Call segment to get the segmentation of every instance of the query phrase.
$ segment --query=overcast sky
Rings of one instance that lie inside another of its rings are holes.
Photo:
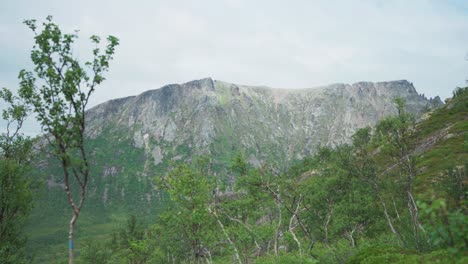
[[[383,81],[405,79],[413,82],[418,92],[430,97],[438,95],[443,99],[450,96],[455,87],[465,85],[465,80],[468,76],[468,1],[407,1],[329,1],[220,0],[206,1],[154,1],[44,0],[38,1],[0,0],[0,87],[17,88],[17,75],[21,68],[32,68],[29,55],[33,42],[32,33],[21,23],[24,19],[35,18],[42,22],[48,14],[53,15],[55,21],[67,32],[79,29],[80,40],[77,55],[87,54],[87,46],[83,44],[91,34],[117,36],[121,41],[106,81],[96,93],[92,101],[93,105],[115,98],[137,94],[150,89],[155,89],[169,83],[181,83],[206,77],[239,84],[260,85],[281,88],[304,88],[336,83],[352,83],[362,81]]]

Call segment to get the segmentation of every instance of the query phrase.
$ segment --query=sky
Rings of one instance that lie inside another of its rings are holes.
[[[262,85],[278,88],[307,88],[336,83],[353,83],[361,81],[385,81],[406,79],[414,84],[418,92],[430,97],[439,96],[443,99],[451,96],[454,87],[466,85],[468,75],[468,0],[422,1],[417,0],[333,1],[292,0],[286,1],[265,0],[161,1],[84,0],[74,1],[66,0],[16,1],[0,0],[0,86],[15,89],[18,85],[17,75],[22,68],[33,69],[29,57],[33,42],[33,33],[21,22],[32,17],[43,22],[47,15],[52,15],[65,33],[78,29],[80,38],[75,49],[78,58],[86,58],[90,53],[89,36],[94,35],[106,36],[113,35],[119,38],[120,42],[105,81],[92,97],[91,106],[116,98],[133,95],[171,83],[182,83],[207,77],[237,84]]]

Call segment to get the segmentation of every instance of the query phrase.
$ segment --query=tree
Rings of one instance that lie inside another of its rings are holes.
[[[52,17],[48,16],[42,26],[42,30],[39,30],[35,20],[27,20],[23,22],[33,31],[35,42],[31,54],[31,59],[35,66],[34,71],[21,70],[19,75],[20,83],[19,95],[36,114],[36,118],[42,129],[43,136],[48,143],[48,147],[59,161],[63,170],[64,181],[66,196],[73,213],[69,226],[69,263],[73,263],[73,250],[74,228],[82,208],[86,195],[86,188],[90,172],[90,168],[85,147],[86,109],[90,98],[97,86],[105,80],[103,75],[108,69],[116,47],[119,43],[116,37],[111,36],[107,38],[107,45],[103,51],[99,46],[101,39],[97,36],[90,36],[91,42],[96,45],[92,53],[92,60],[87,62],[83,65],[74,57],[72,45],[78,37],[77,32],[70,34],[63,34],[58,25],[52,23]]]
[[[225,236],[230,243],[234,251],[238,263],[250,263],[249,259],[253,256],[257,257],[266,253],[269,249],[269,245],[275,244],[275,249],[277,249],[279,228],[281,224],[281,213],[275,214],[276,210],[280,211],[283,208],[274,208],[274,203],[270,193],[263,191],[259,189],[262,183],[262,179],[267,176],[267,172],[262,168],[255,169],[246,162],[245,157],[242,153],[238,153],[232,158],[230,169],[236,178],[236,183],[229,189],[232,191],[219,191],[216,195],[216,201],[212,210],[221,216],[216,219],[225,226],[226,234]],[[276,219],[278,224],[274,225]]]
[[[412,149],[414,149],[412,140],[411,127],[414,123],[414,119],[409,113],[405,111],[406,103],[402,98],[395,98],[395,102],[398,112],[397,116],[387,118],[379,122],[376,127],[376,138],[381,141],[383,152],[391,158],[395,165],[396,171],[398,178],[395,182],[400,185],[395,188],[395,191],[400,191],[400,197],[406,197],[407,208],[411,219],[410,219],[415,244],[418,250],[421,251],[424,241],[420,231],[424,233],[424,229],[420,223],[419,218],[419,213],[414,196],[414,182],[417,175],[416,164],[416,155],[412,154]]]
[[[401,243],[406,244],[400,232],[394,223],[394,219],[389,211],[389,208],[385,199],[385,188],[392,184],[386,184],[385,177],[379,177],[378,172],[378,165],[374,158],[374,154],[368,150],[372,140],[371,127],[367,127],[358,130],[352,137],[354,150],[354,161],[351,167],[347,168],[353,171],[357,176],[372,192],[372,196],[377,200],[381,207],[386,221],[392,233],[399,239]],[[397,219],[399,219],[399,215],[395,200],[392,195],[392,200]]]
[[[32,207],[32,196],[30,188],[30,182],[26,176],[29,166],[29,156],[31,148],[31,141],[20,132],[23,122],[28,114],[28,109],[18,97],[13,95],[13,93],[5,88],[0,91],[0,98],[10,105],[2,111],[2,117],[6,122],[6,132],[0,134],[0,263],[26,263],[25,252],[24,247],[27,240],[22,233],[22,229]]]
[[[194,264],[199,263],[204,259],[210,259],[211,255],[210,244],[215,233],[215,222],[210,212],[209,207],[212,202],[214,187],[208,171],[208,160],[199,158],[192,165],[182,164],[177,166],[165,176],[157,180],[160,187],[168,192],[173,203],[169,210],[161,215],[159,223],[163,228],[165,235],[171,237],[172,242],[177,241],[175,246],[182,247],[178,253],[175,248],[169,247],[167,252],[182,254],[174,257],[181,262],[190,259]],[[189,253],[185,248],[190,248]]]
[[[437,248],[449,248],[451,252],[456,254],[466,252],[468,248],[468,239],[466,235],[468,228],[468,203],[466,199],[466,194],[468,194],[468,189],[466,185],[468,178],[467,170],[468,164],[462,166],[456,166],[448,169],[444,175],[444,181],[437,182],[435,195],[428,201],[418,201],[417,204],[421,211],[422,221],[428,233],[429,241],[431,245]]]

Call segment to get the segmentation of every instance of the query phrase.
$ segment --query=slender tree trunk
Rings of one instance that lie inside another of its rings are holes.
[[[423,232],[425,231],[421,224],[419,222],[418,217],[419,219],[418,213],[418,209],[411,192],[409,190],[408,193],[408,207],[411,217],[413,229],[414,234],[418,250],[422,251],[421,239],[420,236],[419,230],[420,228]]]
[[[61,159],[64,176],[65,191],[68,201],[73,212],[73,216],[70,221],[69,230],[69,264],[74,264],[74,256],[73,252],[74,248],[74,227],[77,220],[81,211],[86,195],[86,189],[88,178],[89,173],[89,169],[86,156],[83,145],[80,148],[80,150],[84,164],[84,169],[80,168],[79,170],[70,165],[69,161],[65,158]],[[80,197],[78,205],[74,202],[70,189],[70,178],[69,167],[72,173],[80,188]],[[64,145],[63,141],[61,141],[60,145],[60,151],[64,154],[68,153]],[[79,178],[81,174],[82,178]]]
[[[415,238],[418,251],[422,252],[422,247],[420,235],[419,230],[420,228],[423,232],[425,231],[422,226],[419,222],[419,214],[418,209],[416,203],[412,194],[413,188],[413,183],[416,175],[414,171],[414,165],[413,159],[410,159],[409,155],[406,155],[406,163],[408,176],[407,189],[408,207],[412,222],[414,236]]]
[[[243,226],[244,228],[252,234],[254,233],[250,227],[245,223],[244,223],[240,220],[232,217],[225,213],[223,214],[227,217],[228,217],[229,220],[236,222]],[[256,245],[259,254],[260,254],[261,248],[257,241],[255,237],[253,237],[255,245]]]
[[[392,195],[392,199],[394,210],[396,214],[398,220],[400,220],[400,216],[397,208],[396,203]]]
[[[328,245],[329,244],[328,233],[328,227],[331,221],[333,212],[333,208],[328,215],[327,213],[327,218],[324,224],[325,239],[325,243]]]
[[[273,190],[267,185],[266,184],[266,188],[271,194],[276,201],[278,203],[283,205],[284,207],[290,214],[295,215],[295,219],[296,218],[298,223],[309,239],[310,243],[309,247],[307,251],[307,253],[311,251],[314,245],[314,240],[311,234],[301,220],[299,214],[295,213],[292,209],[285,205],[280,196],[279,193],[277,193]],[[303,198],[301,193],[299,196],[299,203],[301,202]]]
[[[384,215],[387,221],[387,223],[390,228],[392,233],[396,235],[401,242],[406,246],[406,244],[401,235],[396,229],[393,224],[392,220],[388,212],[386,204],[383,198],[380,193],[380,191],[376,182],[374,182],[374,191],[375,191],[381,205],[383,209]]]
[[[206,256],[205,258],[208,264],[212,264],[212,256],[210,250],[207,249],[203,251],[206,251],[204,252],[208,255],[208,259]]]
[[[69,264],[73,264],[74,262],[74,255],[73,251],[74,247],[74,229],[75,223],[77,219],[78,215],[74,213],[72,218],[70,222],[69,229]]]
[[[74,262],[74,252],[73,254],[74,246],[74,232],[75,224],[78,218],[80,211],[80,209],[76,208],[74,208],[73,216],[70,222],[69,227],[69,247],[68,245],[69,251],[69,264],[73,264]]]
[[[221,221],[220,221],[218,216],[215,210],[208,209],[212,212],[216,219],[218,224],[222,230],[223,232],[223,233],[228,241],[234,249],[236,258],[240,264],[242,264],[242,262],[240,258],[239,252],[237,248],[233,242],[230,238]]]
[[[80,196],[79,205],[77,206],[74,201],[71,194],[70,189],[69,175],[67,170],[65,166],[64,168],[65,176],[65,189],[68,200],[73,212],[73,215],[69,225],[69,246],[68,244],[69,252],[69,264],[73,264],[74,262],[74,256],[73,252],[74,248],[74,230],[75,224],[78,218],[81,211],[81,209],[85,199],[85,191],[87,179],[86,181],[85,179],[85,183],[79,182],[80,186]],[[77,177],[76,173],[74,177]]]
[[[289,223],[289,231],[293,237],[293,238],[298,246],[299,254],[301,258],[302,256],[302,251],[301,244],[293,230],[294,230],[293,224],[294,220],[296,217],[299,210],[301,200],[301,198],[297,204],[296,208],[293,215],[291,217]]]
[[[355,224],[351,230],[346,232],[345,234],[348,236],[351,242],[351,246],[354,248],[359,246],[358,245],[354,236],[355,232],[358,231],[362,230],[363,226],[364,225],[359,224]]]
[[[65,181],[66,186],[65,188],[68,200],[69,203],[73,211],[73,215],[69,225],[69,264],[73,264],[74,262],[74,256],[73,252],[74,248],[74,230],[75,224],[79,216],[85,197],[85,190],[83,186],[82,185],[80,196],[80,201],[79,206],[76,206],[76,205],[73,200],[70,192],[68,176],[66,176]]]
[[[398,233],[395,228],[392,222],[390,215],[388,213],[387,207],[385,202],[379,194],[378,197],[379,197],[379,201],[383,209],[384,215],[390,228],[392,232],[393,233],[397,235]]]
[[[352,231],[348,231],[345,233],[348,237],[349,238],[351,243],[351,247],[353,247],[353,249],[356,245],[354,237],[354,233],[356,229],[356,227],[354,227],[350,230]]]

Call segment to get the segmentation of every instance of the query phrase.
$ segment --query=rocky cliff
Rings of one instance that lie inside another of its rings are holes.
[[[307,89],[276,89],[265,87],[246,86],[233,84],[207,78],[182,84],[173,84],[135,96],[109,101],[88,110],[88,134],[90,138],[98,138],[104,131],[131,138],[133,148],[144,148],[148,161],[158,165],[172,160],[189,159],[194,155],[214,155],[221,158],[228,158],[227,152],[242,151],[246,153],[251,163],[257,166],[264,161],[275,162],[279,167],[310,154],[320,145],[333,145],[348,141],[353,133],[359,128],[375,124],[380,118],[396,113],[392,100],[398,96],[406,99],[409,111],[417,114],[423,111],[442,104],[439,98],[429,99],[417,93],[413,85],[406,80],[374,83],[368,82],[361,82],[353,84],[339,84]]]

